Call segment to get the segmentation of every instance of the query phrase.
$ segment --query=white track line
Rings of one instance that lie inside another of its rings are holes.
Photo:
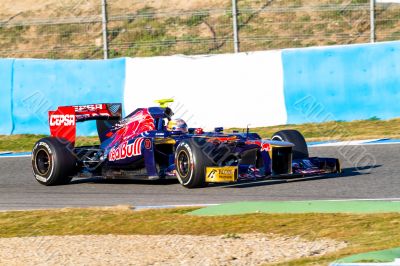
[[[133,209],[139,210],[150,209],[158,209],[175,208],[193,207],[204,207],[220,205],[221,204],[188,204],[170,205],[159,205],[141,206],[133,206]]]
[[[376,142],[381,140],[383,139],[368,139],[366,140],[352,140],[336,142],[323,143],[312,145],[309,146],[312,147],[316,147],[335,146],[344,146],[353,145],[351,146],[357,145],[361,145],[380,144],[384,144],[386,143],[382,143]],[[397,142],[393,142],[389,144],[393,144]],[[370,143],[370,142],[374,142],[375,143]]]
[[[393,201],[397,202],[400,201],[400,198],[376,198],[372,199],[330,199],[325,201]]]
[[[164,205],[142,206],[134,206],[134,209],[138,210],[149,209],[177,208],[188,207],[202,207],[215,206],[220,205],[225,203],[214,203],[212,204],[194,204],[172,205]],[[338,202],[349,201],[393,201],[395,202],[400,201],[400,198],[373,198],[371,199],[320,199],[314,200],[316,199],[304,200],[286,200],[289,202],[297,202],[328,201]],[[271,201],[276,201],[274,200],[269,200]],[[230,202],[225,202],[228,203],[232,203]],[[254,202],[258,202],[260,201],[256,201]]]
[[[183,204],[173,205],[175,204],[168,205],[164,205],[136,206],[132,206],[132,209],[137,211],[141,210],[152,209],[169,209],[173,208],[196,207],[202,207],[215,206],[227,203],[239,202],[241,201],[233,201],[231,202],[216,203],[208,204],[201,204],[197,203],[189,204]],[[396,201],[394,202],[400,201],[400,198],[374,198],[370,199],[321,199],[299,200],[262,200],[264,201],[283,202],[281,201],[290,202],[295,202],[330,201]],[[44,208],[24,209],[20,209],[0,210],[0,212],[28,211],[54,210],[65,208],[71,208],[69,207],[61,207],[59,208]],[[93,208],[114,207],[112,206],[89,206],[85,207],[73,207],[76,208]],[[258,199],[251,202],[260,202]]]
[[[0,159],[3,158],[18,158],[27,157],[31,157],[31,154],[28,154],[24,155],[6,155],[4,156],[0,155]]]
[[[400,266],[400,258],[396,258],[393,262],[388,262],[370,263],[355,262],[353,263],[346,263],[334,262],[328,265],[331,266]]]

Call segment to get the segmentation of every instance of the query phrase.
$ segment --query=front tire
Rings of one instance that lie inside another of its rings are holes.
[[[68,184],[71,180],[76,168],[76,161],[72,151],[70,150],[68,146],[72,147],[67,140],[50,137],[46,137],[39,140],[34,146],[32,152],[32,167],[35,178],[39,183],[47,186]]]
[[[285,141],[293,143],[295,145],[293,148],[293,159],[301,159],[308,158],[309,154],[306,142],[303,136],[299,131],[295,130],[282,130],[277,132],[273,135],[271,139],[274,140],[281,141]]]
[[[176,175],[181,185],[187,188],[194,188],[203,187],[207,185],[205,181],[205,170],[207,166],[211,166],[212,164],[211,160],[203,154],[202,150],[192,139],[182,141],[177,147],[175,154],[175,161]]]

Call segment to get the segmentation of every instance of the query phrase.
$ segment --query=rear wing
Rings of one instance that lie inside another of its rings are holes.
[[[76,123],[91,120],[120,120],[122,116],[122,104],[118,103],[104,103],[102,104],[76,105],[77,106],[64,106],[58,107],[58,109],[54,111],[49,111],[49,123],[51,136],[59,138],[63,138],[69,141],[74,145],[76,137]]]

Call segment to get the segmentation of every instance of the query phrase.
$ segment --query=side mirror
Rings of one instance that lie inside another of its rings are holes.
[[[217,133],[219,133],[223,132],[224,128],[223,130],[223,127],[217,127],[213,130]]]

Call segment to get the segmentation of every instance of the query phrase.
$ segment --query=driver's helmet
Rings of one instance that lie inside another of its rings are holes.
[[[188,133],[188,127],[186,123],[183,119],[177,118],[179,119],[174,119],[169,121],[167,126],[167,130],[170,131],[181,131],[183,133]]]

